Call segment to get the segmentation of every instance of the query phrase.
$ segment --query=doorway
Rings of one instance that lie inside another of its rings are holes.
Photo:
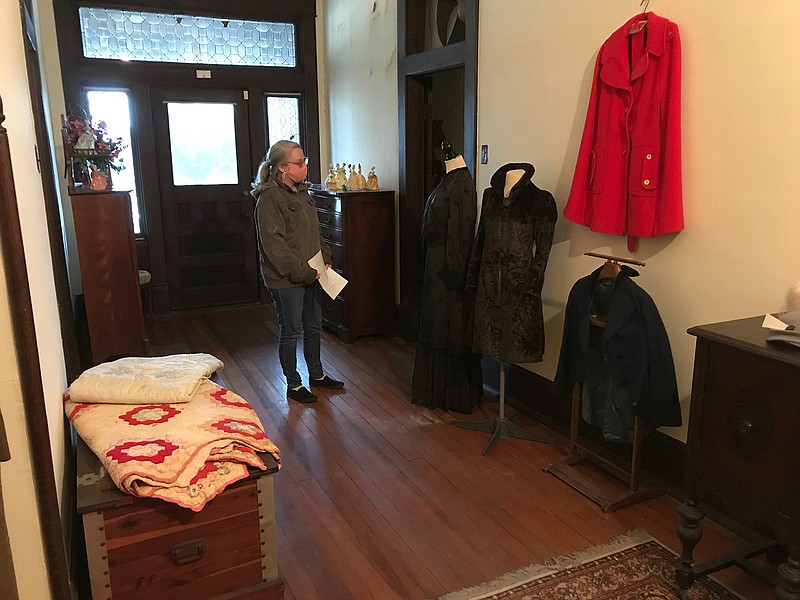
[[[252,175],[248,107],[242,90],[195,88],[154,88],[153,93],[153,118],[164,234],[164,244],[171,309],[186,309],[259,301],[256,237],[253,215],[254,202],[249,192]]]
[[[475,174],[477,118],[477,62],[478,0],[451,0],[447,2],[398,0],[398,81],[400,158],[399,181],[400,303],[396,320],[398,335],[407,340],[415,340],[418,332],[421,285],[424,258],[421,225],[426,199],[443,173],[441,141],[446,138],[463,157],[471,173]]]

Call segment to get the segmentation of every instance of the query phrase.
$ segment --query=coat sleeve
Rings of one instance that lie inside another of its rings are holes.
[[[654,429],[663,426],[678,427],[682,421],[674,364],[667,332],[652,298],[645,293],[642,299],[642,311],[647,341],[647,381],[643,396],[647,404],[639,407],[637,414],[641,414],[649,427]]]
[[[260,196],[257,209],[259,240],[265,256],[278,274],[295,284],[311,284],[316,280],[317,272],[293,252],[286,238],[286,224],[285,217],[277,204],[267,191]]]
[[[489,196],[488,189],[484,191],[482,201],[481,216],[471,253],[467,273],[466,284],[466,288],[474,290],[477,288],[485,239],[485,221],[486,207]]]
[[[595,152],[597,120],[597,114],[599,103],[599,75],[601,67],[602,47],[596,60],[592,82],[592,86],[584,128],[582,135],[570,192],[567,203],[564,209],[564,216],[571,221],[590,227],[592,220],[592,205],[590,193],[593,172],[597,162]]]
[[[477,208],[477,197],[473,186],[469,185],[465,180],[461,179],[453,186],[451,195],[448,200],[447,237],[445,249],[445,262],[438,274],[447,289],[464,289],[475,232],[475,223]]]
[[[663,164],[661,181],[664,201],[657,203],[655,221],[658,233],[681,231],[684,226],[682,195],[681,136],[681,66],[682,62],[680,33],[676,24],[669,22],[665,35],[669,46],[666,81],[660,110],[664,133],[662,153]]]
[[[533,262],[534,274],[534,284],[533,288],[537,295],[541,295],[542,290],[544,283],[545,271],[548,262],[553,240],[556,220],[557,220],[557,210],[555,201],[553,197],[549,192],[545,192],[546,202],[544,209],[544,215],[536,220],[534,231],[535,253]]]

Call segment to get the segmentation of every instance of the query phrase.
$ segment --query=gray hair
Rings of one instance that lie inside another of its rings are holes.
[[[277,176],[278,168],[289,163],[289,156],[292,151],[297,148],[302,148],[296,142],[288,140],[280,140],[272,145],[269,149],[265,158],[259,166],[254,180],[252,186],[254,194],[260,194],[269,178]]]

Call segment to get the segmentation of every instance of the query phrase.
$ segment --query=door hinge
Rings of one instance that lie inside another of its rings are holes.
[[[40,174],[41,172],[41,162],[38,145],[34,144],[35,156],[36,160],[37,170]]]
[[[249,98],[249,94],[248,90],[242,90],[243,100],[248,100]]]

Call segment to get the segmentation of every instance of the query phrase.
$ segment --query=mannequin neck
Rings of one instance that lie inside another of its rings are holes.
[[[456,157],[450,160],[444,160],[445,168],[446,172],[450,172],[455,169],[460,168],[464,168],[467,166],[461,154],[456,156]]]
[[[521,179],[525,174],[525,170],[521,169],[515,169],[513,170],[509,170],[506,174],[504,190],[504,197],[508,198],[512,189]]]

